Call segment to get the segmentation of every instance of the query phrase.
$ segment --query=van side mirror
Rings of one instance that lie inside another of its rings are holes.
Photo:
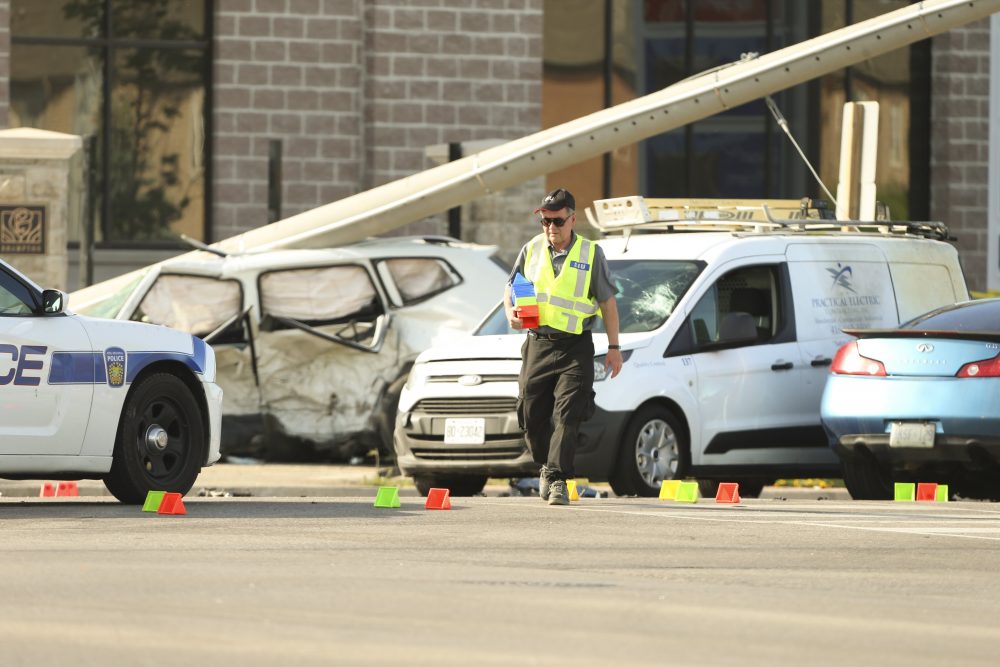
[[[52,289],[45,289],[42,293],[42,310],[44,314],[58,314],[64,312],[68,302],[68,295],[60,290]]]

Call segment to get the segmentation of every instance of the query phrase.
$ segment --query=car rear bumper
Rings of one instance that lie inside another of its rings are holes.
[[[979,445],[1000,440],[1000,378],[969,379],[902,377],[877,378],[842,376],[832,376],[827,383],[821,407],[823,424],[832,436],[830,444],[856,442],[862,437],[875,445],[883,440],[887,444],[892,422],[931,422],[935,424],[935,444],[948,442],[950,447]]]
[[[842,457],[859,455],[864,451],[870,452],[877,460],[896,469],[920,467],[929,464],[961,464],[962,468],[975,469],[988,469],[1000,466],[1000,437],[990,437],[936,434],[933,447],[890,447],[890,435],[881,433],[862,433],[860,434],[846,434],[839,437],[833,447]]]

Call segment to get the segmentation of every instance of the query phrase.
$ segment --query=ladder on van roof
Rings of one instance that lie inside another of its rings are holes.
[[[595,201],[593,212],[586,208],[589,223],[604,234],[621,233],[629,235],[634,231],[667,233],[711,231],[757,233],[817,233],[822,232],[845,233],[863,233],[881,235],[909,235],[938,240],[954,240],[945,224],[938,222],[925,222],[878,220],[874,221],[837,220],[825,200],[799,199],[677,199],[630,196]]]

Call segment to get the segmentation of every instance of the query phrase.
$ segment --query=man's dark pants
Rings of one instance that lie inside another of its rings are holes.
[[[594,347],[590,331],[577,335],[567,335],[549,340],[530,333],[522,347],[522,365],[519,381],[519,417],[534,461],[543,465],[549,480],[565,479],[574,477],[574,460],[581,423],[589,417],[592,410],[594,371],[593,363]]]

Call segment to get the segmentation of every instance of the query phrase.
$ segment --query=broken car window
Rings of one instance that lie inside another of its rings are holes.
[[[242,292],[239,282],[192,275],[163,274],[158,277],[130,319],[163,325],[202,337],[211,333],[227,321],[239,315],[242,303]]]
[[[337,266],[279,271],[262,274],[259,285],[263,320],[261,329],[272,330],[295,328],[281,319],[290,320],[312,327],[331,327],[332,331],[327,332],[343,340],[366,346],[375,345],[376,321],[384,310],[369,273],[362,267],[354,265]]]
[[[700,262],[671,260],[612,260],[609,264],[612,279],[617,290],[616,297],[621,333],[652,332],[664,324],[676,305],[702,270],[703,266]],[[599,319],[594,326],[594,332],[605,332],[603,321]]]
[[[86,304],[73,304],[72,311],[78,314],[99,318],[115,318],[124,304],[147,275],[148,270],[143,270],[125,284],[121,288],[103,296],[97,300]]]
[[[396,286],[403,301],[404,306],[430,297],[444,291],[460,282],[460,277],[444,262],[438,259],[430,258],[393,258],[383,262]]]

